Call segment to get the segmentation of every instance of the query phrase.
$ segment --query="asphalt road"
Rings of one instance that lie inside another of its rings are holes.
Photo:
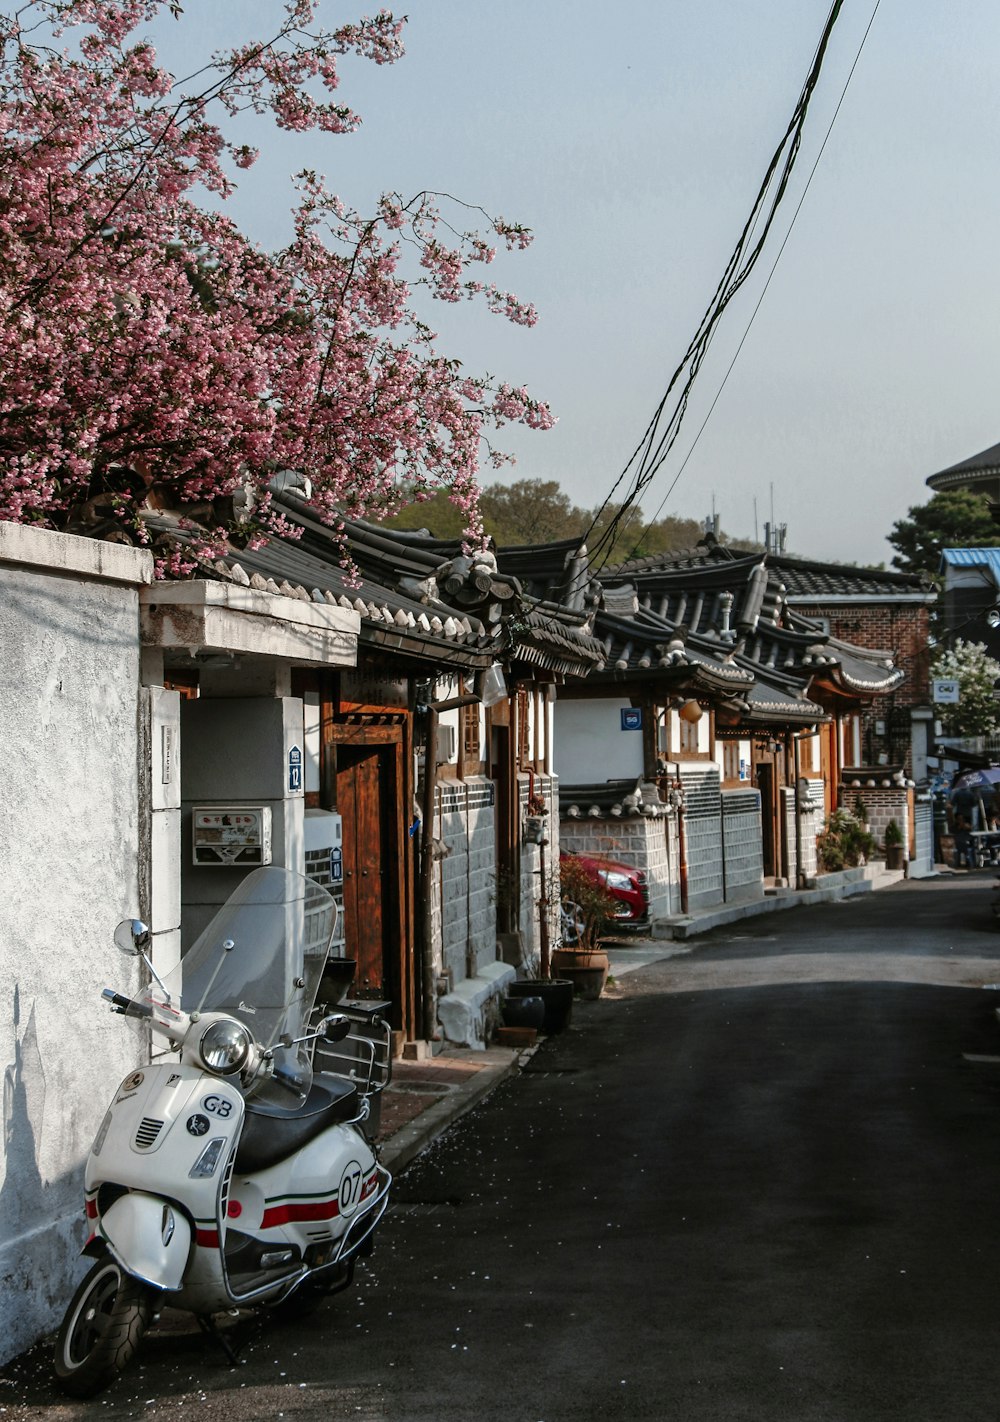
[[[141,1365],[97,1401],[72,1405],[50,1390],[41,1354],[27,1360],[0,1389],[0,1418],[382,1419],[386,1422],[581,1422],[647,1418],[673,1422],[880,1422],[981,1422],[1000,1413],[1000,1029],[993,1011],[1000,1003],[1000,939],[988,914],[988,873],[906,885],[844,903],[766,916],[699,941],[693,952],[623,975],[608,999],[577,1007],[574,1024],[420,1158],[398,1182],[396,1203],[358,1286],[305,1321],[248,1334],[244,1366],[233,1372],[193,1333],[175,1330],[148,1337]]]

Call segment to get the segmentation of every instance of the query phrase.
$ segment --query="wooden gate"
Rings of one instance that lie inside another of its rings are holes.
[[[334,724],[324,729],[335,777],[335,803],[343,818],[343,891],[347,953],[358,959],[354,996],[391,999],[393,1027],[411,1030],[413,969],[407,950],[412,938],[408,931],[407,888],[409,869],[405,852],[404,807],[406,803],[402,727]]]

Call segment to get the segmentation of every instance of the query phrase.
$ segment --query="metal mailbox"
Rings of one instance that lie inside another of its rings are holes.
[[[272,863],[271,834],[271,806],[242,805],[197,805],[192,807],[192,845],[193,863],[200,866],[253,867]]]

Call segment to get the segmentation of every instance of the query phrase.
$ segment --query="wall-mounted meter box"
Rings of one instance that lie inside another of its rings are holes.
[[[254,867],[271,863],[271,807],[258,805],[194,805],[192,811],[193,864],[203,866]]]

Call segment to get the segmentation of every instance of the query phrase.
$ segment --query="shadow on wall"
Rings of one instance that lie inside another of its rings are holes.
[[[3,1144],[5,1171],[0,1193],[0,1247],[32,1224],[38,1224],[40,1203],[45,1191],[38,1165],[38,1143],[41,1139],[46,1095],[45,1075],[37,1038],[34,1003],[22,1032],[20,986],[15,986],[13,1002],[14,1062],[6,1067],[4,1074],[3,1105]]]

